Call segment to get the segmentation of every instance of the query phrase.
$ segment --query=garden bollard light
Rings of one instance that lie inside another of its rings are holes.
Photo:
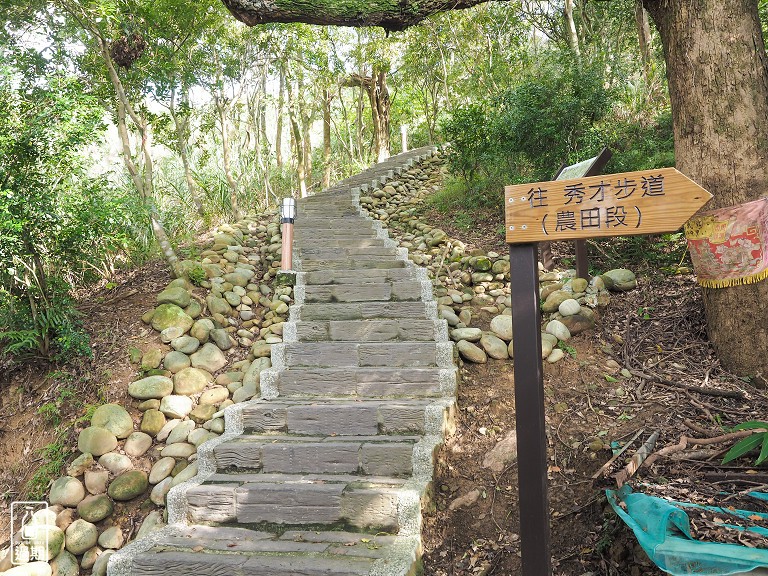
[[[296,203],[295,198],[283,198],[281,206],[282,245],[281,271],[290,271],[292,268],[293,229],[296,215]]]

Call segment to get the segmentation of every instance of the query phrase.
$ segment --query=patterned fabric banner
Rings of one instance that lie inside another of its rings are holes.
[[[768,198],[762,198],[755,201],[704,213],[691,218],[685,226],[689,249],[699,285],[709,288],[720,288],[737,285],[755,283],[768,277]]]

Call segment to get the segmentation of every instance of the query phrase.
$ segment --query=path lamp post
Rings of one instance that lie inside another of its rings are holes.
[[[281,206],[282,245],[281,270],[284,272],[292,270],[293,229],[296,215],[296,202],[294,198],[290,197],[283,199]]]

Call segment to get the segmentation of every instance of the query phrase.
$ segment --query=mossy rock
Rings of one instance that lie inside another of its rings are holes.
[[[159,305],[156,309],[151,321],[151,325],[156,331],[161,332],[171,327],[177,327],[185,334],[193,325],[194,321],[190,316],[186,314],[182,308],[174,304],[167,303]]]
[[[149,485],[147,473],[139,470],[131,470],[121,474],[115,478],[109,486],[108,491],[108,495],[113,499],[117,501],[127,501],[137,497],[144,493],[147,489]]]

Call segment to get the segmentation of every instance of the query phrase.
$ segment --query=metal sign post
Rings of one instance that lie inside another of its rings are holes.
[[[676,230],[713,196],[676,170],[668,168],[656,170],[511,186],[505,187],[506,237],[510,252],[516,423],[518,446],[518,472],[522,576],[551,576],[549,512],[547,488],[547,443],[546,438],[537,255],[537,242],[545,240],[570,240],[597,237],[656,233]]]

